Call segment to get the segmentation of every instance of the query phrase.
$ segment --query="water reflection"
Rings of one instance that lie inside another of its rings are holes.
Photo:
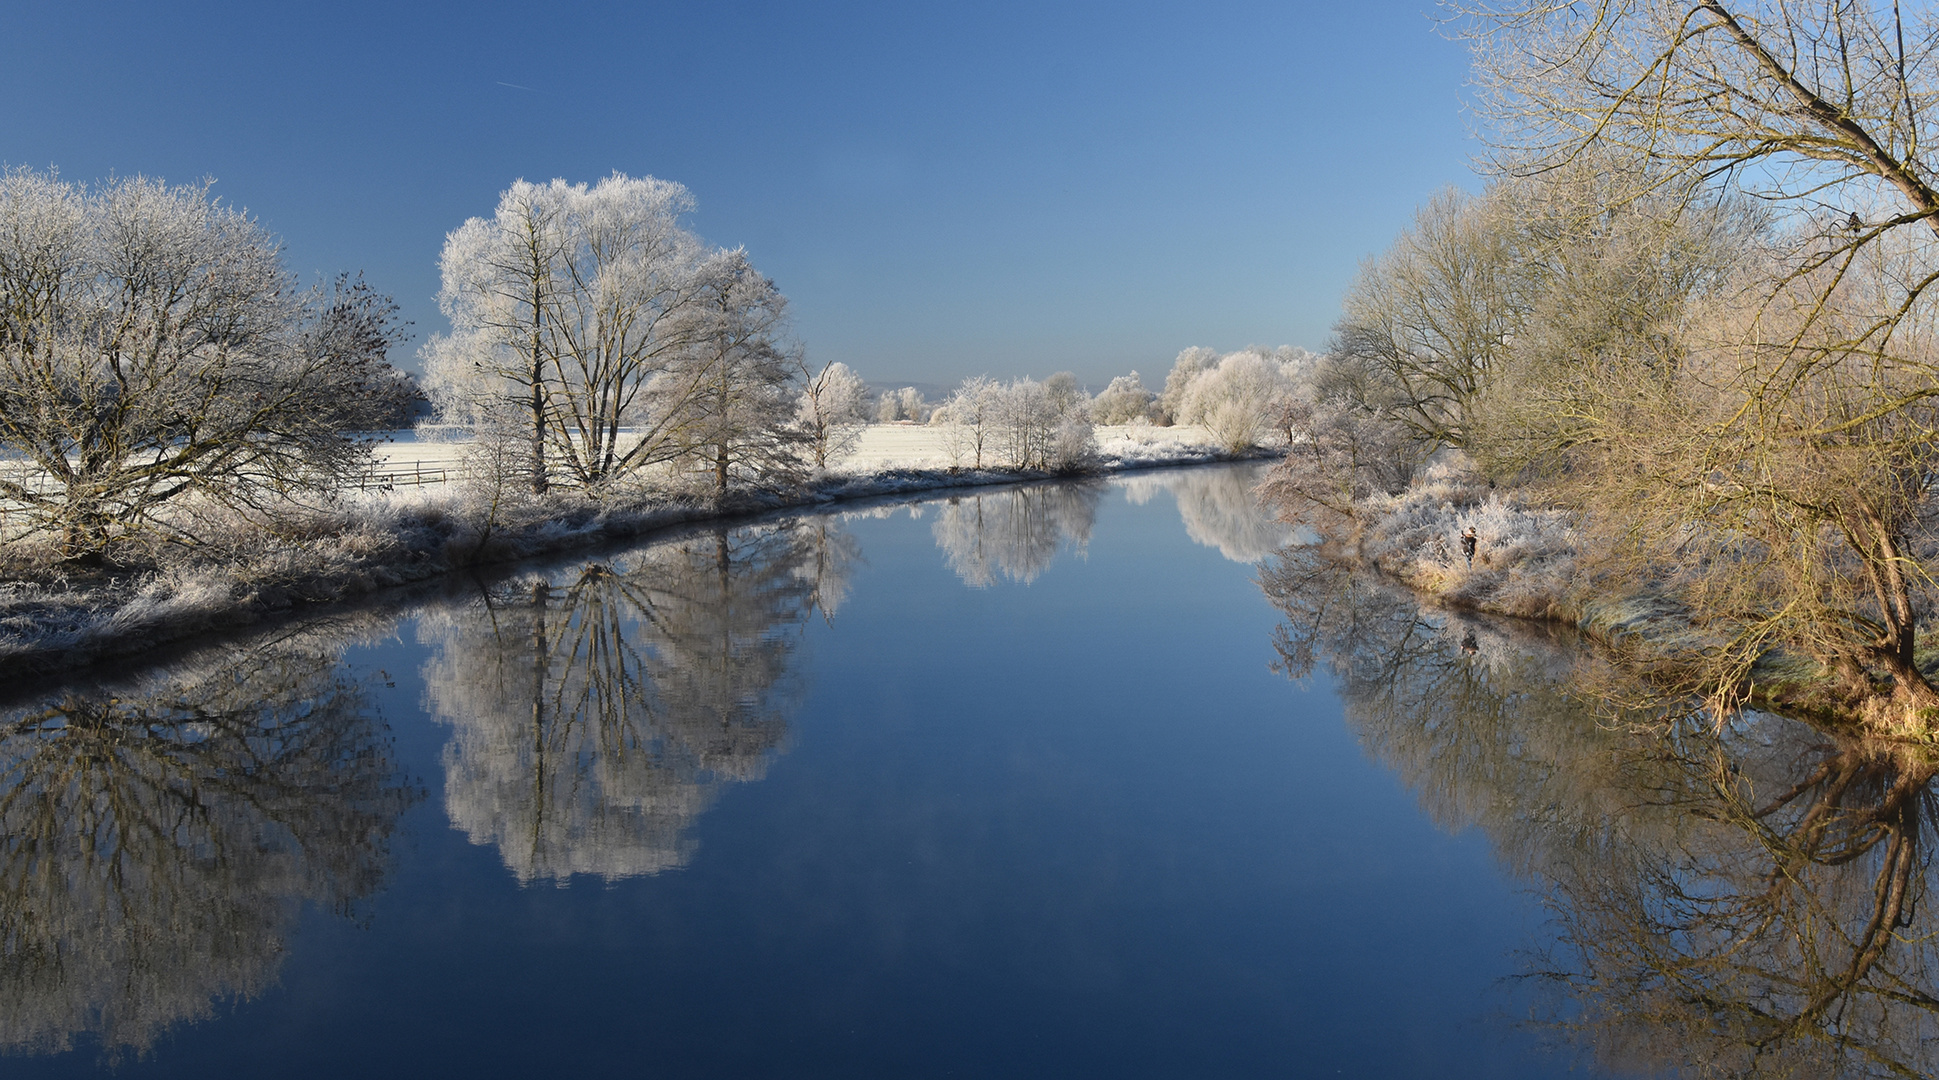
[[[1294,540],[1297,529],[1283,523],[1252,493],[1269,467],[1263,464],[1254,467],[1234,466],[1136,474],[1114,480],[1133,505],[1144,505],[1160,491],[1171,493],[1189,537],[1198,544],[1217,549],[1230,561],[1250,564],[1258,562]]]
[[[937,514],[931,531],[950,568],[970,587],[986,588],[1001,578],[1026,585],[1041,575],[1066,545],[1082,555],[1093,530],[1103,486],[1085,481],[1059,484],[1009,488],[952,495],[935,506]]]
[[[0,714],[0,1015],[0,1044],[13,1051],[52,1052],[69,1048],[78,1034],[94,1034],[109,1058],[144,1051],[169,1026],[207,1016],[217,998],[255,995],[275,980],[289,927],[304,901],[342,912],[377,889],[388,863],[388,837],[413,795],[394,780],[388,732],[370,708],[366,686],[340,667],[340,636],[314,631],[175,666],[115,691],[77,689]]]
[[[1935,813],[1933,757],[1924,748],[1863,742],[1775,717],[1749,716],[1720,728],[1704,716],[1598,716],[1592,691],[1607,674],[1510,627],[1419,610],[1413,601],[1327,564],[1310,550],[1293,548],[1263,567],[1261,585],[1287,617],[1275,640],[1284,671],[1298,678],[1322,663],[1334,674],[1350,722],[1370,750],[1420,792],[1425,807],[1447,828],[1482,825],[1512,868],[1533,879],[1552,907],[1560,942],[1532,958],[1530,973],[1546,988],[1545,1019],[1608,1068],[1731,1076],[1926,1076],[1939,1066],[1934,927],[1923,906],[1933,875],[1926,834]]]
[[[790,671],[800,625],[816,611],[829,615],[840,605],[855,555],[853,540],[826,517],[777,525],[714,531],[556,573],[526,576],[482,591],[476,601],[423,615],[418,633],[437,653],[424,669],[428,710],[454,727],[445,753],[447,813],[474,843],[493,845],[521,883],[588,873],[610,881],[685,865],[695,849],[687,827],[712,802],[723,782],[757,780],[785,736],[798,689]]]

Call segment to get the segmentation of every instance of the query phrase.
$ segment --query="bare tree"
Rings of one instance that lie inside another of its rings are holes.
[[[1631,162],[1629,194],[1720,187],[1744,193],[1776,213],[1784,246],[1765,277],[1764,299],[1776,299],[1809,278],[1815,297],[1831,297],[1868,247],[1927,250],[1862,319],[1845,310],[1840,334],[1826,336],[1813,317],[1787,319],[1787,335],[1765,337],[1792,345],[1803,368],[1853,352],[1896,367],[1918,362],[1893,345],[1900,326],[1926,318],[1927,290],[1939,277],[1928,249],[1939,236],[1939,201],[1926,130],[1939,79],[1939,24],[1930,10],[1918,10],[1909,29],[1897,3],[1631,0],[1593,4],[1522,0],[1504,5],[1452,5],[1471,19],[1497,166],[1510,173],[1535,175],[1593,155]],[[1926,375],[1879,404],[1886,408],[1939,394],[1939,382]]]
[[[162,510],[177,498],[195,497],[244,511],[266,511],[300,492],[330,492],[363,462],[368,449],[351,435],[376,423],[385,351],[401,337],[392,303],[360,282],[340,277],[333,290],[299,291],[275,241],[249,217],[210,198],[207,186],[173,187],[138,176],[85,189],[50,176],[17,169],[0,175],[0,446],[23,459],[25,470],[0,477],[0,497],[18,507],[33,527],[57,533],[68,556],[96,556],[117,540],[143,531],[188,538]]]
[[[1726,708],[1754,693],[1795,707],[1826,708],[1891,732],[1929,732],[1939,696],[1914,659],[1915,645],[1932,603],[1928,532],[1939,360],[1932,346],[1939,214],[1923,132],[1939,69],[1932,14],[1920,12],[1909,34],[1898,6],[1830,1],[1802,4],[1635,1],[1599,4],[1524,3],[1472,9],[1499,166],[1514,173],[1556,175],[1593,158],[1630,162],[1622,182],[1596,199],[1610,213],[1657,198],[1674,205],[1749,196],[1767,209],[1763,248],[1665,354],[1633,340],[1568,394],[1571,452],[1551,459],[1626,548],[1617,572],[1643,571],[1686,596],[1715,641],[1690,656],[1684,688],[1702,690]]]
[[[1497,199],[1475,198],[1449,188],[1436,195],[1417,212],[1414,223],[1386,253],[1365,263],[1345,299],[1334,352],[1374,369],[1399,391],[1390,414],[1428,439],[1460,447],[1471,441],[1474,405],[1501,361],[1526,302],[1514,220]]]
[[[865,382],[843,363],[834,361],[813,372],[804,366],[801,372],[803,384],[797,405],[796,424],[806,435],[815,466],[820,469],[850,453],[868,417],[868,396]]]

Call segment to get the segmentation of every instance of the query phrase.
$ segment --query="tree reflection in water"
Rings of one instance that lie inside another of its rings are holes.
[[[0,927],[0,1044],[15,1051],[52,1052],[69,1048],[78,1034],[93,1033],[110,1059],[146,1050],[168,1026],[209,1016],[215,998],[252,996],[274,982],[289,927],[305,901],[342,913],[377,889],[388,863],[388,836],[414,796],[394,779],[388,732],[370,708],[364,685],[344,674],[331,633],[316,631],[180,664],[116,691],[68,691],[0,715]]]
[[[455,728],[445,752],[447,813],[474,843],[493,845],[521,883],[590,873],[610,881],[684,865],[695,849],[686,828],[712,802],[722,782],[757,780],[784,738],[797,691],[789,670],[802,623],[816,611],[831,614],[840,603],[855,550],[851,538],[826,518],[712,532],[554,574],[524,577],[484,591],[477,601],[422,615],[419,634],[438,651],[424,669],[428,710]]]
[[[1189,537],[1198,545],[1215,548],[1230,561],[1251,564],[1266,558],[1293,540],[1296,530],[1277,519],[1275,512],[1261,503],[1254,491],[1270,466],[1264,463],[1254,466],[1229,466],[1140,473],[1113,480],[1133,505],[1144,505],[1161,490],[1172,494]]]
[[[987,588],[1000,577],[1024,584],[1032,582],[1047,569],[1060,549],[1066,545],[1081,553],[1087,545],[1093,528],[1102,487],[1096,483],[1078,481],[1066,483],[1013,487],[954,495],[936,504],[937,516],[931,531],[950,568],[970,587]]]
[[[1482,825],[1512,869],[1534,881],[1553,911],[1559,941],[1533,958],[1530,972],[1545,989],[1541,1016],[1610,1068],[1715,1076],[1928,1076],[1939,1066],[1939,1001],[1934,987],[1935,929],[1923,906],[1933,876],[1926,835],[1934,820],[1933,757],[1922,748],[1863,741],[1773,716],[1747,715],[1720,727],[1703,715],[1598,716],[1596,689],[1613,676],[1526,631],[1420,609],[1413,600],[1331,566],[1311,549],[1289,549],[1262,568],[1261,586],[1287,617],[1276,633],[1282,668],[1297,678],[1323,663],[1332,673],[1354,727],[1373,755],[1400,772],[1443,826]]]

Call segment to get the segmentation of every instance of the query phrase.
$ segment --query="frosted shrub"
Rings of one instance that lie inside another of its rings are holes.
[[[1224,449],[1235,453],[1257,446],[1275,429],[1279,413],[1296,395],[1301,384],[1309,382],[1318,357],[1305,349],[1285,345],[1272,351],[1256,345],[1221,357],[1211,350],[1197,347],[1180,352],[1156,408],[1170,423],[1205,425]]]
[[[876,418],[879,422],[888,423],[904,421],[923,423],[928,417],[928,406],[920,391],[913,387],[905,387],[898,390],[884,392],[877,401]]]
[[[1130,374],[1114,378],[1107,387],[1091,401],[1091,414],[1094,424],[1119,425],[1150,421],[1156,395],[1144,387],[1137,372],[1133,370]]]
[[[1222,359],[1216,367],[1202,372],[1193,379],[1183,394],[1178,417],[1184,422],[1202,424],[1210,430],[1223,448],[1235,452],[1259,445],[1272,428],[1279,411],[1294,397],[1294,383],[1277,362],[1257,352],[1234,353]]]
[[[1369,524],[1361,540],[1363,555],[1410,583],[1470,606],[1525,617],[1554,617],[1569,603],[1581,548],[1573,515],[1566,511],[1526,506],[1495,491],[1477,499],[1481,489],[1472,474],[1432,471],[1403,495],[1372,497],[1364,513]],[[1469,568],[1460,550],[1460,536],[1472,526],[1478,542],[1473,568]]]
[[[1317,404],[1296,398],[1282,407],[1279,415],[1290,443],[1286,457],[1269,475],[1262,492],[1295,512],[1314,506],[1350,516],[1359,514],[1358,504],[1372,495],[1403,492],[1430,447],[1405,426],[1346,402],[1330,401]]]
[[[997,448],[1000,460],[1010,468],[1064,470],[1077,468],[1089,462],[1095,451],[1094,432],[1083,395],[1072,393],[1075,381],[1066,374],[1041,383],[1028,379],[1019,380],[994,392],[997,434]]]

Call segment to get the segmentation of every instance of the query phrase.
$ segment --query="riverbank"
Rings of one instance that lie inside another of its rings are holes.
[[[1567,625],[1644,667],[1666,663],[1683,650],[1702,647],[1711,642],[1673,598],[1605,579],[1596,569],[1574,514],[1564,510],[1526,505],[1510,493],[1493,488],[1483,478],[1456,465],[1434,465],[1403,494],[1372,496],[1356,506],[1352,525],[1325,540],[1332,556],[1369,568],[1444,607]],[[1477,541],[1471,563],[1463,552],[1461,538],[1471,528]]]
[[[492,504],[462,482],[353,493],[337,505],[288,515],[271,528],[234,521],[218,532],[220,538],[194,549],[166,550],[152,567],[90,571],[62,570],[0,582],[0,677],[42,676],[139,655],[162,646],[347,602],[465,570],[645,538],[668,529],[912,492],[1056,479],[1056,474],[1033,470],[952,467],[940,430],[879,424],[870,428],[855,456],[801,488],[776,492],[735,492],[720,500],[644,493],[628,499],[597,501],[575,492],[503,498]],[[1099,453],[1085,475],[1278,457],[1276,448],[1226,454],[1201,430],[1143,427],[1099,430]],[[424,444],[396,444],[385,449],[393,460]]]
[[[1726,644],[1722,636],[1699,625],[1675,595],[1613,572],[1600,563],[1572,512],[1527,505],[1460,467],[1436,465],[1401,495],[1376,495],[1357,504],[1351,524],[1322,541],[1329,557],[1372,570],[1442,607],[1562,624],[1603,647],[1635,674],[1668,686],[1688,688],[1692,659]],[[1885,721],[1876,701],[1842,694],[1816,661],[1782,649],[1769,649],[1755,661],[1748,684],[1734,689],[1742,704],[1832,728],[1863,728],[1868,734],[1923,743],[1935,741],[1929,730]],[[1919,662],[1931,677],[1939,657],[1922,640]],[[1460,538],[1472,527],[1477,542],[1472,564],[1463,553]]]

